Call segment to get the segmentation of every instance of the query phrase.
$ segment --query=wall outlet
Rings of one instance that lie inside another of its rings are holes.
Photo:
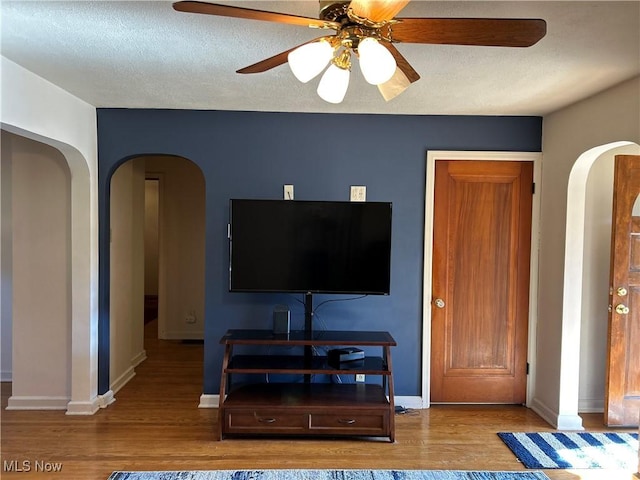
[[[350,200],[356,202],[365,202],[366,200],[366,186],[351,186],[350,189]]]
[[[361,383],[365,382],[365,374],[356,374],[355,377],[355,381],[359,383]]]
[[[197,318],[194,312],[187,314],[185,318],[185,323],[189,324],[193,324],[197,323]]]
[[[294,198],[294,185],[290,184],[285,184],[283,187],[283,196],[285,200],[293,200]]]

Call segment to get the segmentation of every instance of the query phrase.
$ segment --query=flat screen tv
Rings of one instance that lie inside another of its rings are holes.
[[[385,202],[357,202],[231,199],[230,207],[230,292],[283,292],[386,295],[390,293],[392,203]]]

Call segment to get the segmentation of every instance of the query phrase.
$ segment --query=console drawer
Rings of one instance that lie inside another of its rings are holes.
[[[327,431],[323,433],[350,433],[356,435],[388,435],[389,427],[389,411],[374,411],[365,413],[352,411],[341,411],[343,412],[319,413],[312,413],[310,421],[310,430],[318,432]]]
[[[245,409],[225,409],[224,416],[224,433],[292,433],[301,432],[308,429],[308,414],[292,412],[272,411],[268,410],[264,411]]]

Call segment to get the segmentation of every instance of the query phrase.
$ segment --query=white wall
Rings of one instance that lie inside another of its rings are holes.
[[[603,306],[591,304],[588,309],[590,318],[567,318],[564,313],[565,279],[564,270],[569,178],[575,162],[581,154],[596,146],[624,140],[640,143],[640,78],[637,77],[545,117],[543,124],[543,164],[539,275],[540,280],[538,304],[538,343],[536,353],[536,382],[532,407],[551,423],[561,428],[581,428],[581,420],[578,416],[578,388],[587,396],[593,396],[600,386],[603,358],[591,359],[591,367],[599,365],[593,372],[583,368],[579,376],[580,337],[593,340],[596,326],[602,319],[593,312],[600,312]],[[584,255],[587,272],[602,271],[602,262],[608,261],[608,252],[590,252]],[[587,190],[594,192],[601,188],[610,188],[608,177],[592,175]],[[602,278],[585,277],[584,289],[588,292],[600,291]],[[607,249],[601,240],[590,235],[584,242],[590,248]],[[577,278],[568,277],[566,281],[581,285],[582,274]],[[587,232],[593,232],[594,227],[591,223]],[[602,302],[602,297],[597,298],[592,302]],[[577,309],[583,308],[581,300]]]
[[[12,224],[12,216],[11,141],[11,136],[2,133],[0,141],[1,150],[0,161],[0,271],[1,277],[0,300],[0,381],[7,382],[12,381],[12,305],[13,287],[12,283],[13,255],[12,247],[13,243]]]
[[[8,401],[8,409],[39,408],[66,409],[71,393],[71,367],[70,363],[71,335],[71,184],[69,167],[63,155],[51,147],[4,131],[1,140],[10,144],[9,159],[3,159],[3,166],[10,162],[12,205],[11,219],[12,269],[9,278],[3,277],[3,287],[8,286],[12,292],[11,302],[13,339],[12,360],[12,395]]]
[[[111,228],[110,289],[110,389],[115,393],[135,375],[135,367],[147,357],[144,348],[144,222],[144,160],[135,159],[125,163],[117,169],[112,177],[111,184],[110,224]]]
[[[71,362],[71,400],[67,407],[67,414],[93,414],[101,404],[101,400],[97,395],[97,333],[98,311],[97,307],[98,263],[97,129],[95,108],[56,86],[5,58],[0,56],[1,88],[0,122],[2,129],[52,146],[63,154],[71,170],[71,236],[73,248],[71,259],[72,292],[71,305],[72,325],[70,354]],[[20,346],[13,344],[14,349]]]
[[[610,256],[613,189],[613,161],[609,158],[601,158],[592,165],[587,179],[586,192],[583,267],[582,283],[583,287],[582,294],[580,344],[579,401],[578,412],[602,412],[604,407],[605,371],[607,348]]]
[[[149,179],[145,181],[145,190],[144,195],[145,209],[144,256],[145,260],[144,265],[144,294],[151,296],[158,296],[159,272],[158,273],[159,262],[159,179]]]
[[[160,174],[160,203],[159,207],[160,223],[160,242],[158,334],[162,339],[204,339],[204,280],[205,224],[205,184],[204,177],[199,167],[192,162],[182,158],[169,156],[145,157],[147,174]],[[194,323],[187,323],[187,316],[195,319]]]
[[[144,347],[144,246],[145,198],[145,163],[143,159],[135,159],[131,161],[133,167],[132,190],[132,219],[133,223],[132,236],[133,267],[132,272],[133,285],[132,294],[134,301],[132,307],[131,343],[130,362],[134,367],[146,359],[146,353]]]

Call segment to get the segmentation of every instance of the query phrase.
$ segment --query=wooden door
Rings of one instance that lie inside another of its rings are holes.
[[[531,222],[533,178],[533,163],[513,161],[447,161],[436,161],[435,175],[431,367],[431,402],[445,402],[524,403],[526,398],[527,350],[528,331]]]
[[[608,357],[605,408],[605,424],[612,426],[637,426],[639,421],[640,403],[640,212],[634,212],[634,206],[640,194],[640,156],[622,155],[615,157],[614,187],[612,223],[611,276],[611,288],[608,341]]]

